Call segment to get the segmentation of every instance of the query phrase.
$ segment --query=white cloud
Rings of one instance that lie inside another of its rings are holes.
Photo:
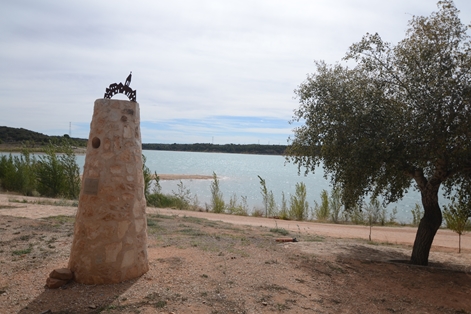
[[[360,40],[366,32],[377,32],[386,40],[394,43],[403,38],[409,19],[414,15],[428,15],[437,9],[435,2],[427,0],[413,1],[400,0],[394,1],[353,0],[283,1],[256,0],[246,1],[124,1],[26,1],[3,1],[0,5],[0,71],[0,125],[26,128],[45,133],[61,130],[69,121],[86,126],[90,121],[94,100],[103,97],[104,90],[110,83],[124,81],[129,71],[133,71],[132,87],[137,89],[137,99],[141,106],[142,121],[156,122],[175,121],[179,119],[206,119],[217,116],[264,117],[288,121],[297,105],[293,97],[293,89],[305,79],[306,74],[314,70],[313,60],[325,60],[331,64],[341,59],[351,44]],[[235,129],[221,137],[229,142],[256,140],[265,133],[260,129],[246,129],[243,136]],[[467,0],[459,0],[454,3],[462,12],[460,17],[466,25],[471,21],[471,3]],[[178,142],[182,140],[181,134],[167,131],[167,140]],[[206,138],[209,130],[201,130],[188,139]],[[152,134],[152,129],[143,129],[143,135]],[[213,134],[218,131],[208,124]],[[279,125],[281,131],[289,125]]]

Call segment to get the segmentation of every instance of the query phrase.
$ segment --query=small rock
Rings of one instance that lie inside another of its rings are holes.
[[[73,275],[74,276],[71,270],[67,268],[62,268],[58,269],[55,269],[50,273],[49,277],[54,279],[65,280],[69,280],[73,279]]]
[[[56,289],[66,284],[68,282],[65,280],[56,279],[48,277],[46,281],[46,286],[51,289]]]
[[[266,302],[262,302],[262,305],[267,306],[269,304]]]
[[[98,307],[96,305],[92,304],[88,306],[90,309],[95,309]]]

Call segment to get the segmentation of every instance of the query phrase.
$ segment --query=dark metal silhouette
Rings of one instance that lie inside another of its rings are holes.
[[[132,76],[132,71],[127,78],[124,85],[121,81],[119,84],[115,83],[111,84],[106,90],[104,97],[105,98],[111,99],[115,94],[120,93],[125,94],[128,98],[131,102],[132,101],[136,102],[136,90],[132,90],[129,85],[130,85]]]
[[[132,71],[131,71],[127,78],[125,82],[125,86],[129,86],[131,82],[132,75]]]

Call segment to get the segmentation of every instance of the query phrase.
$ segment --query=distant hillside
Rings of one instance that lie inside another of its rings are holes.
[[[13,145],[22,145],[26,143],[30,145],[36,145],[40,146],[48,144],[50,142],[56,142],[61,140],[65,138],[69,139],[73,145],[78,146],[86,146],[88,140],[77,138],[71,138],[66,134],[63,136],[50,136],[40,133],[32,131],[22,128],[13,128],[4,126],[0,126],[0,144]]]
[[[287,147],[286,145],[268,145],[248,144],[244,145],[236,144],[224,144],[224,145],[205,143],[184,144],[142,144],[142,148],[146,150],[184,151],[195,152],[215,152],[228,153],[251,154],[278,155],[283,155]],[[29,147],[39,147],[47,144],[50,142],[58,142],[65,139],[69,140],[73,146],[82,147],[86,147],[87,143],[87,139],[71,138],[66,134],[63,136],[51,136],[21,128],[13,128],[4,126],[0,126],[0,143],[3,147],[7,146],[20,147],[25,144]]]
[[[206,143],[184,144],[175,144],[142,144],[142,148],[146,150],[154,150],[177,151],[204,152],[238,153],[243,154],[254,154],[277,155],[283,155],[287,147],[286,145],[269,145],[247,144],[242,145],[240,144],[226,144],[222,145]]]

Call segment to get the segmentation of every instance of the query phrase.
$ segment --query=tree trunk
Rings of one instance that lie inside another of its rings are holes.
[[[440,184],[432,185],[429,181],[425,186],[419,186],[421,192],[422,202],[424,209],[424,215],[420,222],[416,236],[410,261],[411,264],[422,265],[426,266],[428,263],[428,259],[430,250],[434,237],[442,222],[442,214],[438,202],[438,191]]]

